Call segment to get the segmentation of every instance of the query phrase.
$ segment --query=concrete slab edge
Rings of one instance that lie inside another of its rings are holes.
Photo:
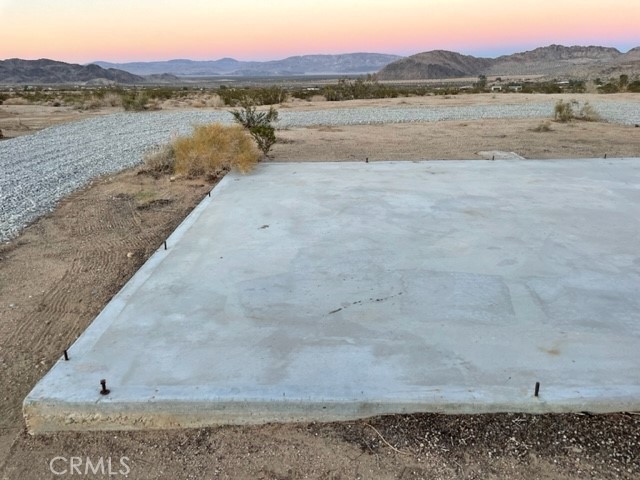
[[[61,431],[128,430],[197,428],[220,425],[246,425],[276,422],[347,421],[388,414],[432,413],[447,414],[479,414],[516,412],[534,414],[589,412],[595,414],[640,410],[640,387],[625,387],[582,390],[573,389],[549,391],[538,396],[523,396],[520,389],[520,401],[513,401],[514,388],[485,391],[445,388],[433,388],[423,401],[412,399],[353,399],[318,401],[299,398],[272,401],[260,399],[230,398],[207,402],[169,401],[145,402],[118,402],[100,401],[92,405],[54,402],[25,400],[24,413],[29,433],[40,434]]]

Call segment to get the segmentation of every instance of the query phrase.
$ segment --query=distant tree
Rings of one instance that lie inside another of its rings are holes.
[[[624,74],[621,74],[619,77],[619,86],[620,90],[625,90],[627,87],[629,82],[629,78],[628,75]]]
[[[608,94],[617,93],[620,91],[619,84],[616,82],[609,82],[609,83],[599,86],[598,89],[599,92]]]
[[[481,90],[485,89],[487,85],[487,78],[486,76],[481,74],[481,75],[478,76],[478,80],[475,87]]]

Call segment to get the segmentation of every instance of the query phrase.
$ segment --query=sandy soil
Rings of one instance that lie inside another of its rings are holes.
[[[213,183],[199,179],[170,181],[166,176],[156,178],[133,170],[96,180],[91,186],[66,198],[53,213],[32,224],[20,237],[0,248],[0,479],[67,478],[50,472],[50,462],[57,457],[83,457],[83,474],[87,456],[94,463],[111,457],[114,473],[122,470],[122,460],[130,469],[129,478],[254,478],[277,479],[316,478],[376,478],[393,479],[448,478],[480,479],[491,478],[640,478],[640,418],[637,414],[528,416],[511,414],[467,416],[418,415],[384,417],[355,422],[211,428],[187,431],[71,433],[32,437],[26,433],[21,414],[21,400],[117,291],[206,193]],[[429,123],[425,124],[294,129],[279,132],[285,141],[274,148],[274,161],[324,160],[480,158],[474,153],[481,150],[511,150],[529,158],[640,155],[640,129],[598,123],[551,124],[552,132],[532,132],[539,120]],[[59,458],[53,467],[59,471],[70,465]]]
[[[640,155],[640,128],[596,122],[548,123],[551,131],[539,132],[535,130],[543,121],[529,119],[455,121],[367,126],[355,126],[294,128],[277,132],[281,142],[273,146],[273,160],[278,161],[323,161],[342,160],[359,161],[392,160],[473,159],[485,158],[477,152],[497,150],[516,153],[528,159],[577,158],[638,156]]]
[[[78,110],[71,107],[56,107],[36,105],[0,105],[0,128],[5,139],[13,138],[19,136],[29,134],[47,127],[58,124],[76,121],[94,116],[109,114],[118,111],[118,109],[110,108],[104,108],[99,110],[85,111]]]

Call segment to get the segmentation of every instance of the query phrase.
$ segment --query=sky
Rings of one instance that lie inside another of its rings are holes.
[[[77,63],[86,63],[99,60],[116,62],[165,60],[179,58],[210,60],[231,57],[241,60],[273,60],[295,55],[370,52],[409,55],[430,50],[441,49],[479,56],[493,57],[553,44],[611,46],[625,52],[640,45],[640,1],[634,0],[448,0],[0,0],[0,59],[13,58],[35,59],[46,58]]]

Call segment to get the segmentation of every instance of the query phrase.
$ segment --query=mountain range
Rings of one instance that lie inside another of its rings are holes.
[[[143,77],[122,70],[110,68],[106,69],[94,64],[85,65],[71,64],[47,59],[31,60],[14,59],[0,61],[0,84],[23,84],[27,83],[50,84],[76,84],[99,85],[117,84],[174,83],[178,80],[175,76],[166,74]]]
[[[388,64],[403,57],[392,55],[373,53],[351,53],[335,55],[312,55],[294,56],[279,60],[267,61],[241,61],[231,58],[225,58],[213,61],[196,61],[185,59],[151,62],[113,63],[98,61],[93,63],[104,68],[113,68],[123,70],[138,75],[162,74],[166,73],[178,76],[188,76],[192,77],[225,75],[234,76],[283,76],[306,75],[338,75],[375,73]]]
[[[630,74],[640,74],[640,46],[624,53],[614,48],[595,46],[571,46],[551,45],[529,51],[492,58],[480,58],[443,50],[437,50],[416,54],[393,62],[383,68],[378,74],[379,80],[409,80],[471,77],[481,75],[505,76],[510,75],[535,75],[582,78],[601,76],[610,76],[623,73]]]
[[[481,58],[443,50],[436,50],[405,57],[373,53],[358,53],[335,55],[306,55],[265,62],[252,61],[248,62],[228,58],[212,61],[197,61],[182,59],[158,62],[111,63],[97,62],[87,65],[72,64],[45,59],[35,60],[12,59],[0,61],[0,84],[77,84],[98,85],[121,84],[173,84],[184,82],[186,77],[205,77],[226,76],[257,77],[319,75],[352,76],[376,72],[379,80],[417,80],[474,77],[479,75],[494,76],[538,75],[554,78],[580,78],[613,77],[624,73],[631,77],[640,74],[640,46],[624,53],[614,48],[595,46],[571,46],[551,45],[529,51],[492,58]]]

